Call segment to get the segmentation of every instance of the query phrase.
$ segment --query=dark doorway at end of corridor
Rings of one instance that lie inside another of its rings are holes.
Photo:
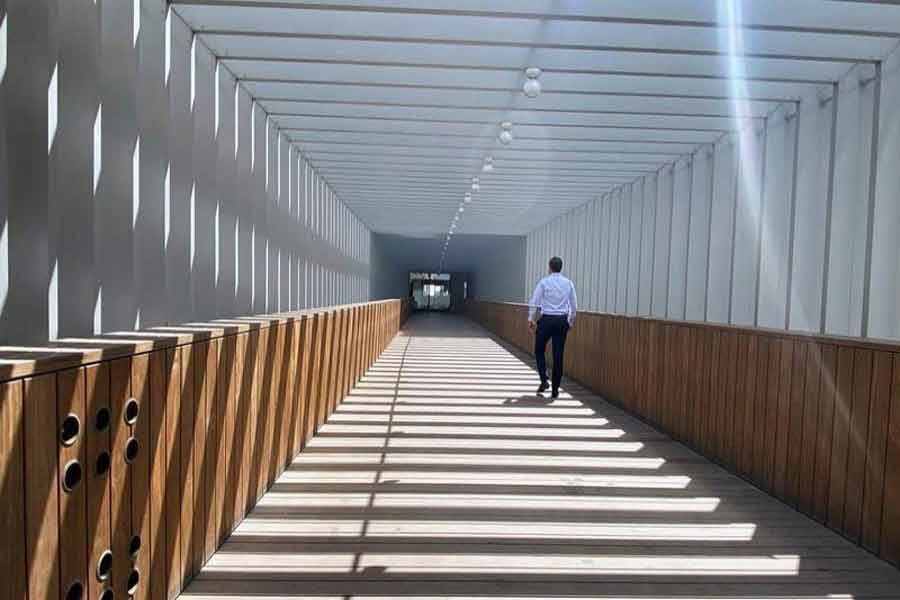
[[[468,285],[466,273],[444,273],[410,272],[409,283],[409,296],[412,300],[414,309],[420,311],[459,312],[463,310],[468,293]]]

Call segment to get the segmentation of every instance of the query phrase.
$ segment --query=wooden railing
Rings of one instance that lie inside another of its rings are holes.
[[[900,565],[900,345],[878,341],[797,334],[778,331],[581,312],[567,343],[565,371],[573,379],[640,416],[678,440],[895,565]],[[506,340],[531,354],[534,339],[526,329],[527,306],[470,301],[469,315]]]
[[[0,357],[0,567],[4,580],[0,595],[3,600],[88,600],[165,599],[177,596],[305,444],[397,332],[409,309],[408,302],[395,300],[102,336],[96,339],[60,341],[42,348],[3,348]]]

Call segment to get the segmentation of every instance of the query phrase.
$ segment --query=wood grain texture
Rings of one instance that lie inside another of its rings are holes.
[[[167,387],[165,350],[159,350],[149,354],[149,375],[150,405],[145,417],[148,421],[147,455],[150,461],[149,485],[149,538],[144,541],[144,552],[147,556],[150,566],[146,576],[151,600],[166,600],[168,591],[167,568],[167,541],[166,516],[167,468],[168,464],[166,402]]]
[[[163,468],[165,475],[165,490],[164,494],[166,539],[164,549],[166,580],[166,600],[173,600],[181,592],[183,576],[182,563],[183,541],[183,529],[181,525],[182,489],[186,485],[181,458],[181,432],[185,424],[182,420],[183,414],[181,404],[182,379],[181,372],[181,352],[178,348],[165,350],[165,368],[163,373],[165,389],[165,461]]]
[[[26,542],[25,525],[21,515],[25,514],[24,475],[25,460],[24,451],[24,440],[23,383],[19,381],[0,384],[0,458],[0,520],[0,526],[6,534],[7,543],[0,544],[0,567],[5,576],[0,588],[4,600],[14,600],[27,597],[27,565],[26,553],[21,551]]]
[[[309,408],[306,384],[309,376],[308,356],[310,351],[309,346],[309,339],[310,319],[304,319],[298,322],[297,339],[297,349],[295,379],[295,389],[297,408],[294,424],[295,430],[293,435],[294,445],[292,449],[292,457],[299,453],[305,445],[306,426]]]
[[[847,470],[850,436],[850,422],[854,365],[854,352],[852,348],[839,347],[837,357],[837,373],[831,457],[831,466],[827,524],[832,528],[839,531],[843,529],[845,514]]]
[[[881,539],[881,520],[884,498],[885,456],[887,449],[888,429],[890,425],[891,405],[891,381],[893,374],[893,358],[888,352],[876,352],[872,366],[872,398],[869,434],[867,444],[862,516],[862,546],[877,554]]]
[[[87,542],[88,538],[86,486],[84,482],[87,456],[84,429],[86,422],[86,385],[84,367],[60,372],[57,376],[56,430],[59,444],[57,470],[63,484],[67,468],[78,469],[82,474],[77,486],[69,489],[60,484],[59,493],[59,535],[62,549],[59,554],[60,590],[62,598],[73,585],[80,585],[86,590],[88,570]],[[78,434],[71,443],[62,443],[61,435],[65,421],[75,416],[81,424]]]
[[[791,370],[791,382],[787,420],[784,425],[784,434],[779,438],[784,445],[785,451],[782,457],[785,481],[784,490],[781,497],[790,505],[796,508],[798,504],[800,481],[800,467],[802,459],[804,438],[803,433],[803,417],[806,377],[806,364],[808,353],[808,345],[804,342],[797,342],[794,346],[794,360]]]
[[[331,374],[334,367],[333,363],[334,333],[336,322],[336,315],[332,310],[325,314],[323,332],[322,360],[317,397],[317,428],[324,424],[330,414],[330,408],[329,404],[330,394]]]
[[[132,466],[126,460],[126,449],[133,434],[131,426],[125,421],[125,405],[131,397],[131,358],[114,360],[110,364],[110,403],[112,411],[111,436],[112,459],[110,472],[111,482],[111,525],[113,564],[111,583],[115,596],[127,596],[127,582],[130,571],[129,549],[132,527],[132,487],[133,471]]]
[[[807,514],[813,514],[815,493],[816,455],[818,432],[819,407],[821,400],[820,392],[822,351],[819,345],[809,342],[805,342],[806,350],[806,367],[804,375],[804,385],[801,450],[799,468],[798,509]]]
[[[819,392],[819,402],[815,472],[813,492],[814,496],[813,517],[823,523],[828,519],[830,481],[832,469],[832,444],[835,415],[835,406],[837,394],[836,378],[837,370],[837,352],[834,346],[830,345],[820,346],[821,352],[819,370],[820,385]]]
[[[304,393],[306,405],[306,411],[304,436],[304,445],[315,434],[317,422],[317,410],[316,399],[318,391],[318,385],[321,355],[319,351],[322,336],[321,319],[318,314],[309,319],[307,327],[307,343],[306,348],[307,356],[304,361],[305,376]]]
[[[790,438],[791,414],[791,395],[793,391],[792,381],[795,371],[794,367],[798,364],[795,359],[795,343],[790,340],[781,340],[781,361],[779,366],[778,393],[776,411],[776,421],[773,428],[774,439],[772,445],[773,454],[770,459],[771,478],[773,494],[781,498],[786,497],[787,477],[787,462],[788,446]]]
[[[238,338],[241,334],[223,337],[221,344],[217,383],[221,400],[220,409],[220,438],[222,479],[220,483],[222,495],[217,547],[223,543],[232,530],[236,521],[235,516],[235,505],[240,483],[240,460],[242,444],[236,431],[237,407],[239,397],[240,377],[242,369],[237,351]]]
[[[873,351],[857,348],[854,352],[854,368],[851,401],[851,408],[845,496],[845,512],[843,532],[849,538],[858,544],[861,540],[863,496],[865,487],[865,477],[868,448],[872,386]]]
[[[137,535],[141,547],[136,556],[127,555],[129,570],[136,569],[142,576],[134,595],[136,600],[149,600],[152,584],[150,564],[152,542],[151,525],[152,514],[150,481],[152,453],[150,439],[150,427],[153,409],[151,399],[149,354],[141,354],[132,357],[131,370],[131,397],[138,402],[139,414],[135,423],[130,426],[130,434],[139,443],[139,450],[136,458],[128,467],[131,473],[131,518],[128,530],[130,544]]]
[[[890,412],[886,453],[884,492],[880,555],[894,564],[900,566],[900,352],[894,355],[893,376],[890,404]]]
[[[86,405],[87,419],[85,423],[85,441],[88,467],[85,472],[88,544],[87,556],[88,562],[88,575],[85,590],[89,598],[98,598],[111,582],[101,581],[96,575],[101,556],[112,548],[111,519],[112,490],[111,486],[110,467],[112,447],[111,426],[108,416],[111,412],[110,391],[110,363],[85,366]],[[101,427],[103,420],[107,425]],[[105,414],[107,419],[101,418]]]
[[[181,347],[181,365],[180,374],[181,380],[180,399],[181,417],[179,425],[181,483],[181,514],[178,522],[181,545],[181,588],[193,577],[193,567],[195,529],[199,524],[195,524],[195,507],[196,484],[198,480],[195,476],[196,456],[201,450],[194,445],[194,431],[197,426],[197,414],[195,387],[196,356],[192,345]]]
[[[23,405],[24,464],[25,534],[24,548],[28,572],[28,599],[57,600],[61,590],[58,554],[60,545],[59,532],[59,491],[57,434],[55,425],[57,418],[56,408],[57,404],[56,374],[50,374],[24,380]]]

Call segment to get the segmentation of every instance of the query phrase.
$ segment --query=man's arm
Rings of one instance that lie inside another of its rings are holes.
[[[541,304],[543,293],[543,282],[539,281],[534,290],[529,306],[528,319],[529,323],[534,323],[535,315],[537,310]]]
[[[575,287],[572,283],[569,300],[569,310],[568,321],[570,328],[574,326],[575,321],[577,312],[577,297]]]

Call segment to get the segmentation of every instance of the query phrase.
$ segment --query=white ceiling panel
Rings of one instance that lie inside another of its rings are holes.
[[[856,63],[875,64],[900,42],[900,6],[877,0],[605,0],[601,2],[541,0],[169,0],[173,7],[352,210],[375,231],[426,236],[444,234],[474,176],[480,176],[481,187],[460,218],[459,233],[526,233],[563,212],[688,155],[728,133],[762,119],[782,105],[826,91]],[[543,91],[536,99],[523,95],[524,70],[539,66]],[[512,122],[513,142],[505,146],[498,141],[501,121]],[[493,156],[494,172],[481,172],[484,157]]]

